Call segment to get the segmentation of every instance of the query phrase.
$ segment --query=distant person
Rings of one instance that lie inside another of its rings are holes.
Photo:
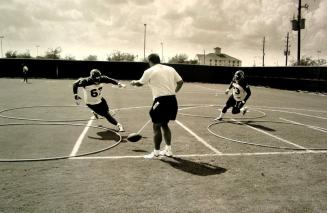
[[[153,103],[149,113],[153,124],[154,140],[154,151],[143,157],[150,159],[159,157],[160,155],[165,156],[172,156],[171,141],[171,131],[168,125],[169,121],[176,119],[178,109],[178,105],[176,97],[176,93],[180,90],[183,84],[183,81],[181,77],[176,71],[175,69],[169,66],[160,64],[160,57],[156,54],[149,54],[148,59],[150,68],[144,71],[144,72],[141,78],[142,79],[130,81],[132,86],[143,86],[145,83],[149,86],[152,92],[153,99]],[[160,151],[160,146],[162,141],[162,137],[163,136],[166,144],[165,150]],[[161,130],[163,131],[163,135],[162,134]]]
[[[232,88],[232,93],[229,97],[219,116],[213,120],[222,120],[222,119],[229,108],[232,107],[232,114],[237,114],[241,112],[244,115],[247,111],[247,107],[244,106],[247,101],[251,95],[251,92],[250,87],[246,81],[244,72],[241,70],[237,70],[239,71],[236,71],[228,89],[227,88],[225,92],[227,95]]]
[[[24,84],[25,83],[28,83],[28,71],[29,71],[28,67],[24,64],[22,64],[23,79]]]
[[[125,87],[125,85],[119,82],[104,75],[101,75],[100,71],[96,69],[92,69],[89,77],[85,78],[81,78],[75,82],[74,81],[73,88],[74,97],[77,104],[82,99],[78,95],[78,87],[82,87],[84,91],[84,100],[86,104],[93,112],[96,118],[100,115],[106,118],[108,122],[116,126],[118,132],[123,132],[124,130],[123,126],[111,115],[109,111],[109,107],[106,101],[102,96],[103,84],[107,84],[110,83],[116,85],[120,87]]]

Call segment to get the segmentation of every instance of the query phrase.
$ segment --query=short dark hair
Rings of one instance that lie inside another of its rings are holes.
[[[148,57],[148,61],[153,63],[154,64],[159,64],[160,62],[160,58],[158,54],[152,53],[154,54],[150,54]]]

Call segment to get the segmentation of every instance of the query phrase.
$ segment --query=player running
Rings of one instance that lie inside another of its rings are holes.
[[[222,120],[222,119],[229,108],[232,107],[232,114],[237,114],[241,112],[242,112],[243,116],[247,111],[247,107],[244,106],[246,102],[249,98],[251,96],[251,92],[250,87],[247,83],[244,72],[241,70],[237,70],[239,71],[236,71],[228,89],[227,88],[225,92],[227,95],[232,88],[232,93],[228,99],[219,116],[213,120]]]
[[[102,96],[103,84],[112,83],[110,84],[118,85],[118,87],[125,87],[125,85],[119,82],[104,75],[101,75],[100,71],[96,69],[92,69],[89,77],[85,78],[81,78],[73,83],[73,89],[74,97],[77,104],[81,99],[78,95],[78,87],[83,87],[84,93],[84,99],[86,104],[93,112],[97,119],[97,114],[102,116],[106,118],[110,123],[116,126],[118,132],[123,132],[124,130],[123,126],[111,115],[109,111],[109,107],[106,101]]]

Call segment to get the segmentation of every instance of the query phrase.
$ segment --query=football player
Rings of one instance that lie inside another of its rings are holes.
[[[228,89],[227,88],[225,92],[227,95],[231,89],[232,93],[229,97],[219,116],[213,120],[222,120],[222,119],[229,108],[232,107],[232,114],[237,114],[241,112],[242,112],[243,116],[247,111],[247,107],[244,106],[246,102],[249,98],[251,96],[251,92],[250,87],[246,81],[244,72],[241,70],[237,70],[239,71],[236,71]]]
[[[97,69],[92,69],[89,77],[85,78],[81,78],[75,82],[74,81],[73,87],[73,91],[75,100],[77,104],[82,99],[78,95],[78,87],[82,87],[84,91],[84,99],[86,104],[93,112],[97,119],[97,114],[102,116],[106,118],[110,123],[116,126],[118,132],[123,132],[124,130],[123,126],[111,115],[109,111],[109,107],[106,101],[102,96],[103,85],[110,83],[116,85],[121,88],[126,86],[119,82],[104,75],[101,75],[101,72]]]

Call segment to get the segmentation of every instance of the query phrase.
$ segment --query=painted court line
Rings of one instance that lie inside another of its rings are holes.
[[[68,156],[73,157],[77,154],[77,153],[82,142],[88,130],[92,124],[92,123],[95,118],[94,115],[88,122],[86,126],[76,142],[70,155]]]
[[[327,119],[327,117],[324,117],[312,115],[296,112],[293,112],[285,110],[269,109],[265,109],[256,107],[256,109],[268,110],[271,111],[278,112],[282,112],[292,114],[302,115],[303,116],[316,118],[321,119]]]
[[[275,135],[269,133],[260,129],[253,127],[244,123],[238,121],[234,119],[230,119],[240,124],[245,125],[250,128],[260,132],[267,135],[279,140],[286,143],[302,149],[308,150],[308,149],[304,147],[297,144],[291,142],[285,139],[279,137]]]
[[[206,154],[192,154],[178,155],[174,155],[174,157],[192,158],[193,157],[212,157],[227,156],[225,157],[232,156],[257,156],[278,155],[285,155],[306,154],[326,154],[327,150],[324,150],[320,151],[314,151],[310,152],[306,151],[302,151],[272,152],[268,152],[248,153],[226,153]],[[111,159],[131,159],[144,158],[143,155],[138,155],[132,156],[91,156],[75,157],[70,159],[75,160],[92,160]],[[161,157],[164,158],[166,157]]]
[[[218,154],[220,154],[222,153],[208,143],[206,141],[196,134],[191,130],[179,121],[177,119],[175,122],[178,124],[187,131],[193,136],[200,142],[210,149],[214,152]]]
[[[305,124],[290,120],[283,118],[279,118],[282,120],[292,123],[303,126],[305,126],[311,129],[317,130],[322,132],[327,133],[327,129],[324,129],[326,128],[316,126],[310,125]]]

